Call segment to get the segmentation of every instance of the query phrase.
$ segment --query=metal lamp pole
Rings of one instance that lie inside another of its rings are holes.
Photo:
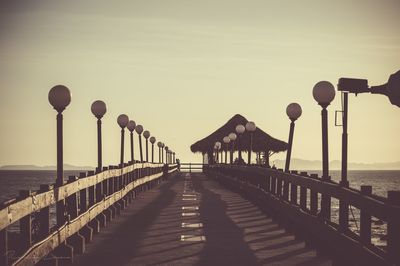
[[[128,123],[127,127],[130,132],[130,146],[131,160],[134,164],[134,139],[133,134],[136,127],[136,125],[135,121],[131,120]]]
[[[50,89],[48,96],[48,99],[50,103],[57,112],[57,173],[56,186],[60,187],[64,184],[63,175],[63,122],[62,124],[63,117],[62,113],[65,108],[70,104],[71,100],[71,96],[70,92],[68,88],[62,85],[57,85]],[[65,214],[65,200],[57,201],[56,207],[57,219],[57,225],[61,226],[65,223],[66,219]]]
[[[143,157],[142,144],[142,140],[141,135],[143,131],[143,126],[141,125],[137,125],[135,129],[136,133],[137,132],[139,140],[140,157],[140,161],[143,162]]]
[[[322,108],[321,112],[322,132],[322,159],[323,163],[322,168],[323,172],[322,179],[324,181],[330,181],[329,170],[328,142],[328,115],[327,108],[335,96],[335,91],[334,87],[330,82],[324,81],[320,81],[314,86],[313,91],[313,96],[314,98]],[[324,193],[321,198],[321,214],[324,219],[330,220],[331,212],[331,198]]]

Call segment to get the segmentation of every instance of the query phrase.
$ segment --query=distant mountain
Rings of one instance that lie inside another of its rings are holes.
[[[400,161],[395,162],[383,163],[351,163],[353,162],[348,163],[348,169],[351,170],[400,170]],[[291,160],[290,167],[291,169],[302,170],[317,170],[322,169],[322,162],[318,160],[306,160],[294,158]],[[331,170],[341,170],[341,161],[335,160],[330,162],[329,166]],[[274,163],[277,168],[284,168],[285,164],[285,160],[275,160]]]
[[[5,165],[0,167],[0,170],[55,170],[57,169],[56,166],[46,166],[26,165]],[[94,170],[94,167],[88,166],[77,166],[66,164],[64,164],[64,170],[70,170],[74,171],[85,170]]]

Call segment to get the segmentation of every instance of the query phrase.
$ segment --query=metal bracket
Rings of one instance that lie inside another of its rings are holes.
[[[336,110],[335,113],[335,126],[340,127],[344,126],[343,125],[342,123],[343,115],[343,111],[341,110]],[[341,118],[339,122],[338,120],[340,117],[339,115],[338,117],[338,113],[341,113]]]

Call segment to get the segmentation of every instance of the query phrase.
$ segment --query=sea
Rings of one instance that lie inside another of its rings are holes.
[[[56,171],[48,170],[38,170],[34,171],[26,170],[0,170],[0,203],[18,196],[19,190],[38,190],[41,184],[54,184],[56,177]],[[394,190],[400,190],[400,170],[370,170],[366,171],[360,170],[350,170],[348,173],[348,179],[351,187],[359,190],[361,185],[372,185],[373,194],[383,197],[387,197],[387,191]],[[372,216],[372,243],[383,248],[386,244],[386,223]],[[350,207],[350,229],[357,234],[359,234],[359,220],[360,212],[356,207]],[[338,212],[339,208],[337,199],[332,199],[332,221],[338,223]],[[339,182],[341,174],[340,170],[331,170],[330,173],[332,180]],[[78,176],[80,171],[64,171],[65,179],[69,176]],[[55,224],[55,208],[50,209],[52,219],[51,224]],[[321,171],[309,170],[308,174],[315,173],[321,176]],[[18,230],[18,226],[16,225],[9,228],[10,232]]]

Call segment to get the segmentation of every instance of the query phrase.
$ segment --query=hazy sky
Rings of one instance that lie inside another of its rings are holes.
[[[341,1],[311,1],[223,0],[66,1],[0,1],[0,165],[13,164],[56,165],[56,113],[49,104],[47,98],[49,89],[56,84],[65,84],[72,91],[72,101],[64,113],[64,162],[76,165],[96,165],[96,121],[90,111],[91,102],[98,99],[104,100],[109,108],[103,120],[104,164],[116,164],[119,160],[119,129],[115,119],[123,112],[175,150],[182,161],[201,161],[200,155],[193,155],[189,148],[191,144],[209,134],[235,114],[240,113],[276,138],[287,141],[289,125],[285,110],[288,103],[297,102],[303,107],[303,114],[296,124],[293,157],[308,159],[321,159],[320,108],[312,98],[312,86],[320,80],[327,80],[336,85],[339,77],[353,77],[368,78],[370,86],[385,83],[389,75],[400,69],[400,1],[375,0]],[[400,108],[391,105],[385,96],[367,95],[350,96],[349,133],[349,162],[387,162],[400,160]],[[341,159],[341,128],[334,126],[334,111],[340,109],[340,95],[338,94],[329,109],[330,159]],[[285,158],[284,152],[271,158]]]

